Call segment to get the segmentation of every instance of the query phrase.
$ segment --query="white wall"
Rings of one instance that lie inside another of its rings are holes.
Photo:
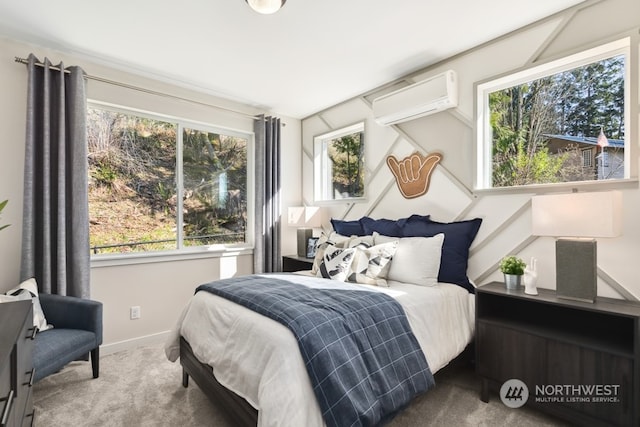
[[[251,273],[253,269],[253,260],[250,252],[217,254],[205,258],[107,266],[92,262],[91,279],[91,297],[104,303],[104,353],[130,345],[132,340],[158,339],[173,326],[186,302],[197,285],[220,278]],[[27,79],[26,66],[12,62],[14,57],[26,58],[32,52],[39,58],[49,57],[54,64],[64,60],[65,66],[79,65],[90,75],[107,79],[252,114],[263,112],[249,107],[111,68],[81,58],[8,39],[0,39],[0,52],[3,59],[0,63],[0,161],[0,200],[9,199],[9,203],[3,212],[0,224],[11,223],[10,227],[0,232],[0,293],[17,285],[19,280],[25,127]],[[89,79],[87,85],[88,98],[199,121],[252,133],[253,123],[251,118],[224,112],[219,109],[115,86]],[[300,121],[286,117],[281,118],[286,125],[282,128],[283,166],[282,203],[286,212],[286,206],[300,204]],[[295,231],[283,226],[283,253],[295,253]],[[129,320],[130,306],[140,306],[142,315],[140,320]]]
[[[320,112],[303,120],[303,200],[313,204],[313,137],[366,119],[365,135],[368,194],[366,203],[337,203],[330,206],[331,215],[338,218],[355,219],[367,215],[377,218],[397,218],[414,214],[431,214],[435,220],[450,221],[479,217],[483,218],[483,223],[472,247],[468,272],[470,278],[479,284],[502,279],[497,267],[500,257],[516,252],[527,261],[533,256],[538,257],[539,287],[555,288],[554,240],[550,238],[536,238],[531,235],[530,193],[497,191],[483,192],[473,190],[474,164],[474,84],[525,67],[616,39],[625,32],[633,35],[632,58],[634,74],[631,80],[632,121],[625,126],[632,134],[632,170],[637,178],[639,147],[639,118],[638,91],[640,4],[637,0],[606,0],[601,2],[591,1],[447,60],[407,77]],[[391,127],[378,126],[372,119],[371,101],[382,94],[448,69],[456,70],[458,76],[460,99],[458,108]],[[640,298],[640,284],[637,279],[636,263],[640,256],[640,192],[636,183],[623,186],[624,208],[624,235],[614,239],[600,239],[598,243],[598,263],[600,270],[598,292],[602,296]],[[443,160],[436,168],[428,194],[408,201],[402,197],[384,160],[390,153],[402,159],[416,150],[426,153],[436,151],[443,154]]]

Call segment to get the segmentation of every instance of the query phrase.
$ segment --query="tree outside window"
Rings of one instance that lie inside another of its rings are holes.
[[[356,199],[363,198],[365,194],[365,177],[364,156],[365,152],[364,137],[364,122],[354,125],[319,136],[314,139],[314,196],[316,202],[347,199]]]
[[[478,102],[484,124],[479,133],[481,166],[478,178],[481,187],[511,187],[528,185],[618,179],[625,177],[625,98],[626,52],[618,46],[608,55],[599,52],[594,59],[582,58],[576,67],[568,60],[563,69],[562,60],[557,60],[547,75],[536,69],[529,74],[539,77],[526,80],[527,70],[515,73],[513,79],[517,84],[508,84],[510,76],[479,85],[478,97],[486,103]],[[616,47],[625,42],[616,42]]]

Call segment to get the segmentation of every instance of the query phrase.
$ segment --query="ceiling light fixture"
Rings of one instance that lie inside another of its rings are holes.
[[[253,10],[259,13],[264,14],[271,14],[277,12],[285,4],[286,0],[245,0]]]

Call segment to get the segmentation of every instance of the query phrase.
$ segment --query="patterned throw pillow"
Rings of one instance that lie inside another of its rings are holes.
[[[338,247],[343,248],[347,247],[347,244],[350,239],[348,236],[344,236],[334,232],[328,234],[323,231],[320,236],[316,245],[316,251],[312,268],[311,273],[318,276],[319,268],[324,256],[326,248],[331,245]]]
[[[35,278],[31,278],[21,283],[18,287],[6,292],[8,293],[5,294],[17,299],[31,299],[33,306],[34,326],[38,328],[39,331],[44,331],[53,328],[53,325],[48,324],[41,306],[39,299],[37,284]]]
[[[356,250],[355,248],[339,248],[333,245],[328,245],[325,249],[323,257],[316,275],[317,276],[344,282],[349,274],[350,269]]]
[[[390,242],[370,247],[365,244],[356,245],[356,251],[349,276],[348,281],[357,283],[381,286],[388,286],[386,279],[389,271],[390,263],[397,249],[399,241],[395,240]]]
[[[373,236],[352,236],[350,237],[339,234],[335,232],[328,234],[323,231],[317,242],[316,249],[313,265],[310,274],[317,275],[319,267],[324,255],[326,248],[331,245],[341,248],[349,248],[354,247],[360,244],[365,243],[369,246],[373,245]]]

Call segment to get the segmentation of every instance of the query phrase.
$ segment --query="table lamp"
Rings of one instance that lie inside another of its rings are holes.
[[[621,235],[622,211],[622,194],[618,191],[609,191],[605,192],[578,193],[532,196],[532,235],[556,237],[556,291],[559,298],[590,302],[594,302],[597,292],[597,237],[615,237]]]
[[[298,227],[297,234],[297,253],[299,257],[307,257],[307,243],[309,238],[313,237],[313,228],[322,227],[322,211],[320,207],[308,206],[304,207],[288,207],[288,225]]]

